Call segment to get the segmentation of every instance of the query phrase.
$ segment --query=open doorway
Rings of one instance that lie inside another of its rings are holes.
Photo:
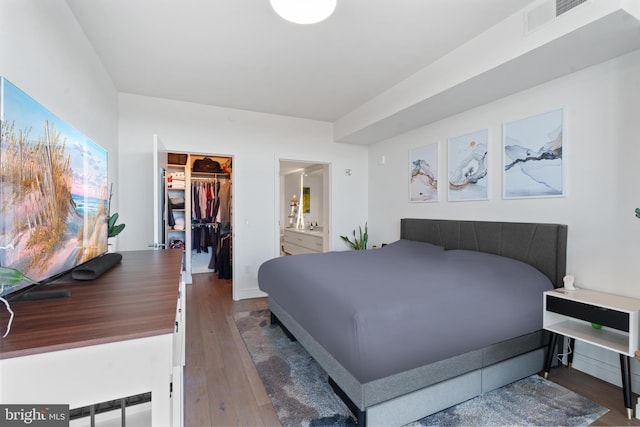
[[[193,274],[207,273],[215,274],[221,279],[231,280],[233,267],[232,262],[233,235],[232,228],[232,170],[233,160],[231,156],[214,155],[199,153],[167,152],[167,159],[163,169],[163,200],[161,204],[161,248],[181,249],[185,252],[184,269],[184,281],[191,284]]]
[[[277,204],[279,213],[279,255],[283,256],[303,253],[324,252],[329,251],[331,247],[330,235],[331,223],[331,205],[330,164],[317,162],[279,159],[279,191]]]

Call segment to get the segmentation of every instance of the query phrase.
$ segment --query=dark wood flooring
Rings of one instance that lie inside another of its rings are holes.
[[[232,298],[232,284],[230,280],[219,280],[215,274],[196,274],[192,285],[187,285],[186,318],[185,425],[189,427],[222,426],[280,426],[279,420],[234,323],[233,316],[235,312],[252,311],[268,307],[266,299],[262,298],[234,302]],[[610,409],[610,411],[591,425],[598,426],[640,426],[640,419],[627,420],[620,388],[576,370],[570,370],[565,367],[557,367],[550,372],[549,379],[590,399]],[[637,400],[635,393],[632,402]]]

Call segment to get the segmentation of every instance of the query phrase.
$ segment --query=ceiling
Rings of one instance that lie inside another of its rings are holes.
[[[120,92],[254,111],[333,122],[431,63],[438,58],[534,1],[530,0],[339,0],[335,13],[325,22],[308,26],[285,22],[270,9],[269,0],[65,0]]]

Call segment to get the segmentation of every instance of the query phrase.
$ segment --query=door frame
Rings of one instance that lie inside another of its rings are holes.
[[[164,236],[164,230],[161,231],[163,214],[160,208],[160,190],[164,191],[164,181],[161,175],[167,167],[168,152],[197,156],[212,157],[222,157],[231,158],[232,164],[235,164],[235,154],[207,153],[197,150],[172,149],[165,144],[157,134],[153,134],[153,165],[154,175],[153,180],[154,190],[154,235],[159,229]],[[187,285],[192,283],[191,251],[190,247],[185,247],[185,269],[182,273],[182,279]],[[234,169],[232,167],[231,178],[232,185],[231,206],[231,211],[236,213],[235,206],[235,185],[233,185]],[[236,281],[232,279],[232,298],[236,301],[237,290]],[[232,214],[231,221],[231,229],[235,229],[236,215]],[[151,245],[156,249],[163,249],[163,245],[159,242],[155,242]],[[235,260],[235,244],[232,243],[231,248],[232,252],[231,257]],[[232,265],[232,277],[236,277],[236,266],[234,262]],[[191,172],[188,168],[189,164],[185,165],[185,174],[190,177]],[[160,214],[160,226],[156,223],[158,214]],[[185,238],[185,244],[189,240]],[[186,191],[185,199],[188,193]]]
[[[323,230],[323,251],[326,252],[332,250],[332,244],[331,233],[333,216],[332,201],[332,163],[328,161],[301,159],[296,159],[275,155],[275,190],[274,215],[275,219],[274,224],[274,257],[281,257],[281,246],[280,223],[281,215],[285,203],[283,194],[281,168],[281,162],[286,162],[310,166],[315,165],[321,165],[323,168],[323,212],[324,224],[322,224]]]
[[[153,207],[154,211],[153,224],[154,229],[153,240],[149,245],[155,250],[164,249],[164,240],[163,219],[164,217],[162,208],[164,200],[164,179],[163,175],[166,168],[168,156],[167,151],[159,135],[153,133]]]

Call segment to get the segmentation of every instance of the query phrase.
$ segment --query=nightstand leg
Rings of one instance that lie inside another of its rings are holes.
[[[633,409],[631,395],[632,391],[631,390],[630,363],[630,357],[624,354],[620,354],[620,361],[622,380],[624,398],[624,402],[628,418],[631,419],[632,417]]]
[[[573,368],[572,367],[573,358],[575,349],[575,339],[573,338],[569,338],[569,340],[568,347],[570,351],[568,352],[567,359],[567,364],[569,369]]]
[[[545,379],[547,378],[549,373],[555,352],[555,349],[557,344],[558,334],[551,331],[550,336],[549,343],[545,360],[544,369],[544,373],[543,375]]]

